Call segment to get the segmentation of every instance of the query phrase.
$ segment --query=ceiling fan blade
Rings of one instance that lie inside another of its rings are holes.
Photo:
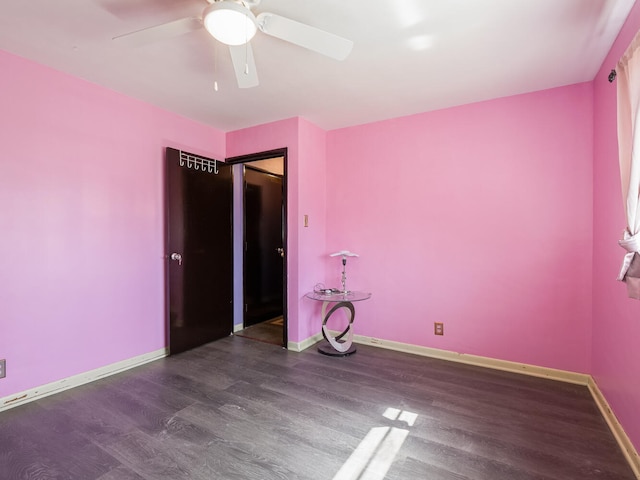
[[[149,18],[153,15],[157,15],[160,11],[169,18],[173,16],[176,18],[186,15],[189,10],[202,9],[194,0],[95,0],[101,8],[118,18],[127,20]]]
[[[239,88],[250,88],[259,85],[257,72],[252,49],[250,43],[247,44],[235,46],[229,46],[232,60]]]
[[[295,44],[316,52],[338,60],[344,60],[352,50],[353,42],[346,39],[303,23],[298,22],[291,19],[270,13],[262,13],[257,16],[258,25],[261,31],[267,34]]]
[[[114,41],[132,46],[139,46],[151,43],[157,41],[181,35],[202,28],[202,23],[201,19],[193,17],[187,17],[159,25],[142,29],[140,30],[113,37]]]

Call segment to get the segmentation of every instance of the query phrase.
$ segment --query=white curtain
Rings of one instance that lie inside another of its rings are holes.
[[[627,251],[617,280],[626,282],[629,297],[640,299],[640,210],[639,206],[640,192],[640,45],[640,31],[630,45],[617,65],[618,138],[619,156],[623,198],[627,221],[627,226],[624,232],[623,239],[618,242]]]

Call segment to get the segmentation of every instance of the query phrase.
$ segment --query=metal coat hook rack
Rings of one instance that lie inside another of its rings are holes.
[[[179,164],[180,166],[199,171],[216,174],[216,176],[219,172],[217,165],[217,160],[214,159],[212,160],[197,156],[184,152],[180,151],[180,157]]]

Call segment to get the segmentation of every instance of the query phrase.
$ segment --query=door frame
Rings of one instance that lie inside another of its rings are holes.
[[[248,261],[248,256],[249,252],[246,246],[251,246],[256,247],[248,240],[248,207],[247,198],[249,184],[247,175],[251,176],[255,179],[258,174],[260,179],[268,178],[272,181],[277,181],[279,185],[278,204],[278,223],[270,222],[273,226],[277,225],[279,239],[277,245],[278,249],[284,249],[284,187],[283,174],[277,173],[273,173],[253,165],[253,161],[242,164],[243,183],[242,183],[244,212],[243,213],[244,243],[245,247],[243,251],[243,287],[245,308],[243,328],[265,321],[266,318],[256,321],[256,312],[247,307],[250,306],[247,295],[249,282],[252,270],[249,268],[256,265]],[[284,253],[278,253],[277,264],[274,271],[279,270],[278,274],[284,283]],[[283,307],[284,299],[284,294],[283,285],[276,286],[270,288],[276,288],[281,299],[277,307],[280,311],[279,315],[284,316],[284,311]],[[260,235],[257,242],[261,247],[260,251],[267,252],[270,250],[262,250],[264,240]],[[276,251],[271,249],[272,255],[276,256]],[[273,312],[269,318],[275,318]],[[250,310],[252,311],[252,315],[248,315]],[[265,242],[270,243],[271,238]],[[260,202],[262,205],[264,198]],[[276,157],[277,160],[282,157]],[[277,163],[283,164],[283,161]],[[250,324],[247,320],[251,320]]]
[[[283,157],[283,173],[282,177],[283,185],[283,220],[282,224],[283,234],[283,246],[285,254],[283,260],[283,282],[282,286],[283,300],[283,347],[287,349],[288,339],[288,294],[287,283],[288,261],[288,180],[287,176],[288,171],[287,156],[288,149],[287,147],[244,155],[226,158],[224,162],[230,165],[239,164],[247,164],[255,161],[266,160],[279,157]],[[244,204],[243,206],[243,218],[244,216]]]

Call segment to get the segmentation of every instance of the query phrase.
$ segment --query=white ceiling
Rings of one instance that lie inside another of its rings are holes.
[[[354,48],[347,60],[337,61],[258,32],[252,43],[260,85],[251,89],[238,89],[227,48],[213,39],[204,29],[135,48],[112,40],[114,36],[188,16],[199,16],[207,3],[203,0],[0,0],[0,48],[225,131],[233,130],[299,115],[327,130],[484,100],[593,80],[635,0],[263,0],[253,11],[279,14],[353,40]],[[213,91],[214,79],[219,83],[219,91]]]

